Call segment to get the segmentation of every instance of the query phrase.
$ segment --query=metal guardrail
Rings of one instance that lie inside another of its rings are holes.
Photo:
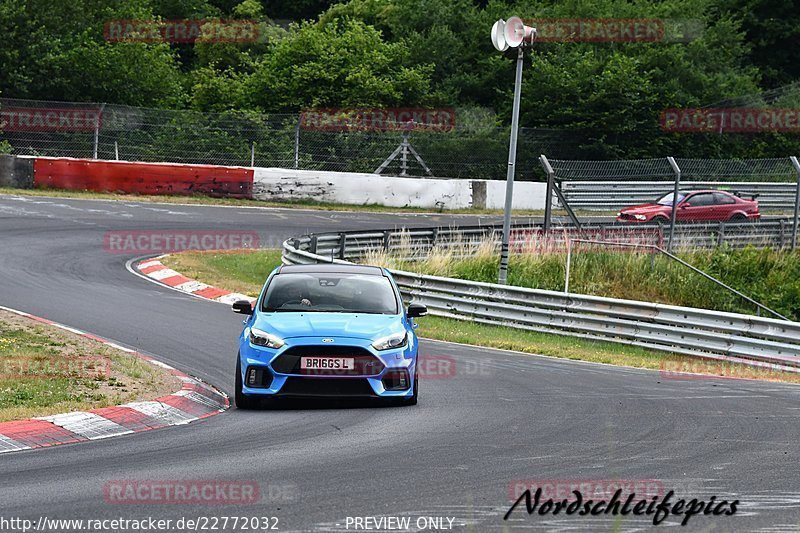
[[[496,244],[500,243],[502,226],[498,225],[418,228],[330,233],[303,236],[301,243],[305,250],[330,258],[344,259],[349,258],[359,259],[367,250],[378,250],[391,251],[405,258],[428,250],[434,247],[460,247],[475,241],[481,241],[493,236]],[[726,245],[736,249],[751,245],[761,247],[786,248],[791,246],[793,225],[789,218],[756,222],[719,222],[698,224],[676,223],[675,238],[675,248],[706,249]],[[586,237],[605,239],[620,235],[653,233],[656,243],[662,242],[669,231],[669,224],[583,223],[581,230],[569,224],[551,228],[551,238],[560,239]],[[532,235],[542,235],[544,224],[531,221],[525,224],[516,223],[512,227],[511,248]]]
[[[665,181],[564,181],[560,187],[569,205],[574,209],[597,210],[616,210],[633,205],[652,201],[660,196],[673,191],[673,183]],[[757,194],[759,205],[763,209],[776,209],[791,210],[795,206],[796,183],[744,182],[714,182],[688,181],[681,183],[681,190],[713,189],[735,191],[747,196]]]
[[[783,368],[800,367],[800,323],[740,314],[578,294],[571,294],[446,278],[392,270],[404,298],[425,304],[432,315],[468,320],[479,323],[614,342],[681,354],[711,358],[753,361],[778,365]],[[403,254],[405,249],[392,246],[397,242],[445,242],[443,234],[455,235],[459,228],[411,229],[412,236],[402,236],[402,230],[369,231],[308,235],[287,240],[283,245],[284,264],[342,263],[362,256],[369,250],[387,250]],[[473,235],[495,228],[463,228]]]

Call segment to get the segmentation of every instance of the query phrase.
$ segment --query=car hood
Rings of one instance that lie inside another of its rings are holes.
[[[646,203],[633,206],[622,209],[620,212],[628,214],[646,214],[657,213],[669,210],[671,211],[671,206],[666,206],[654,203]]]
[[[296,337],[343,337],[373,340],[396,333],[404,331],[401,315],[392,315],[351,313],[277,312],[260,315],[252,326],[285,339]]]

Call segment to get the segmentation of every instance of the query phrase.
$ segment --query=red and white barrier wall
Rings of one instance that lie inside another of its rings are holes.
[[[403,178],[363,173],[349,173],[271,168],[255,168],[165,163],[153,163],[19,156],[0,156],[0,186],[23,188],[50,188],[150,195],[201,195],[275,201],[309,200],[339,204],[380,205],[391,207],[416,207],[436,209],[503,208],[506,182],[483,180]],[[515,186],[513,205],[517,209],[544,209],[545,183],[518,182]]]
[[[148,163],[58,158],[36,158],[33,167],[33,187],[38,188],[77,189],[99,192],[117,192],[150,195],[190,195],[194,194],[240,198],[252,197],[253,169],[207,165],[192,165],[161,163]]]

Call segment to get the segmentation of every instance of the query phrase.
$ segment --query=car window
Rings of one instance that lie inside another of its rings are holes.
[[[722,205],[735,203],[735,199],[727,194],[723,193],[715,192],[713,195],[715,204]]]
[[[714,203],[714,199],[713,194],[709,193],[703,193],[699,194],[696,194],[688,198],[688,202],[690,203],[692,207],[697,207],[713,205]]]
[[[264,312],[334,312],[380,314],[399,314],[399,309],[395,292],[388,278],[383,276],[340,273],[286,273],[274,275],[268,287],[261,308]]]
[[[668,193],[657,200],[656,204],[667,206],[672,206],[673,193]],[[678,204],[685,198],[685,195],[681,193],[678,193]]]

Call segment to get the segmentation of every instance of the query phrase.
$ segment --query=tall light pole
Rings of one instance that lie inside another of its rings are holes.
[[[523,21],[517,17],[512,17],[508,21],[498,20],[492,28],[492,42],[497,51],[506,51],[509,47],[518,48],[513,103],[507,174],[501,256],[498,280],[498,284],[506,284],[508,268],[514,179],[515,175],[516,157],[519,122],[519,113],[521,94],[522,73],[524,54],[524,44],[531,43],[536,34],[536,29],[524,25]]]

